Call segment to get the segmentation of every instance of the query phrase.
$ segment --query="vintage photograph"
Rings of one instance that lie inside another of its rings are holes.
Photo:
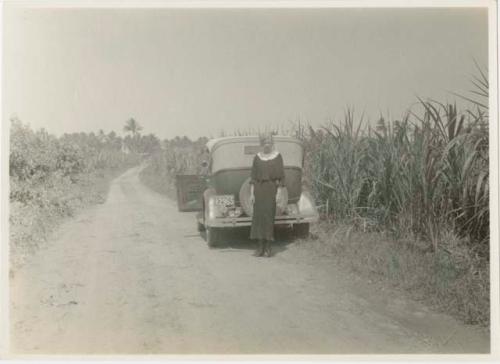
[[[143,6],[117,3],[94,7],[73,1],[58,4],[5,1],[3,5],[2,86],[2,227],[7,301],[5,353],[11,356],[51,355],[261,355],[488,354],[492,353],[490,285],[491,254],[490,233],[490,121],[492,92],[491,47],[491,12],[496,13],[496,2],[479,2],[473,6],[408,7],[356,6],[289,7],[213,6]]]

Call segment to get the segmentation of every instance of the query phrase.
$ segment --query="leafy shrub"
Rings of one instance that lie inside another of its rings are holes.
[[[102,132],[97,135],[82,133],[66,134],[58,138],[43,129],[35,131],[17,119],[13,119],[10,131],[10,152],[9,161],[10,183],[10,241],[13,260],[20,258],[44,240],[52,227],[63,217],[70,216],[84,205],[98,201],[105,188],[102,184],[103,177],[138,163],[142,159],[137,153],[123,153],[122,148],[122,139],[112,132],[106,136]]]

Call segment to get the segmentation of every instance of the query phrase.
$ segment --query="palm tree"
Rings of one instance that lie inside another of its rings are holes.
[[[139,134],[139,133],[142,129],[142,126],[133,118],[131,118],[126,121],[126,125],[124,127],[124,131],[129,132],[131,132],[132,136],[134,137]]]
[[[97,136],[98,140],[102,143],[105,143],[107,140],[107,138],[103,130],[101,128],[98,132]]]

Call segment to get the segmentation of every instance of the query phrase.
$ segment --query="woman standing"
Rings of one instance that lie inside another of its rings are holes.
[[[260,241],[255,256],[271,256],[271,243],[274,239],[274,222],[276,211],[276,200],[279,189],[284,186],[284,173],[283,160],[281,155],[274,147],[272,134],[266,134],[260,137],[260,143],[263,150],[254,157],[251,173],[251,182],[250,201],[253,205],[253,214],[250,238]]]

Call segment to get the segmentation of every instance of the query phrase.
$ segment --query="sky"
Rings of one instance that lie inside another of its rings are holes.
[[[348,106],[354,108],[356,114],[375,122],[381,115],[398,119],[420,97],[448,101],[457,99],[449,91],[467,93],[471,88],[470,77],[475,73],[474,58],[485,71],[488,63],[488,36],[487,9],[474,8],[420,9],[105,9],[23,9],[7,7],[4,12],[3,85],[3,119],[6,123],[13,115],[37,129],[42,127],[57,135],[67,132],[115,131],[121,134],[126,120],[133,116],[143,127],[145,133],[154,133],[161,138],[213,136],[238,130],[263,129],[269,126],[286,128],[299,120],[317,127],[341,118]]]

